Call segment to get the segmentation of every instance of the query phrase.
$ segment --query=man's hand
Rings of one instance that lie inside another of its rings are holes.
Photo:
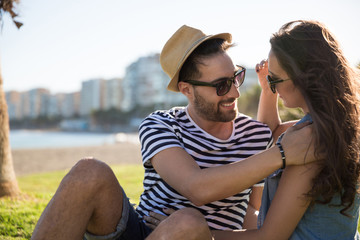
[[[144,219],[146,222],[145,224],[152,229],[154,229],[163,221],[169,216],[177,210],[169,209],[163,209],[164,213],[168,214],[167,215],[167,216],[157,213],[151,211],[149,212],[149,216],[145,216]]]

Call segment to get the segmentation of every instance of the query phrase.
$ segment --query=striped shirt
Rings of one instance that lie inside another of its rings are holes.
[[[148,215],[149,210],[161,213],[161,209],[165,208],[180,209],[186,207],[192,207],[198,209],[205,217],[211,229],[226,230],[241,229],[248,204],[251,188],[222,200],[212,202],[199,207],[194,205],[187,199],[170,186],[157,174],[150,161],[153,156],[163,150],[174,147],[180,147],[186,150],[202,169],[206,168],[219,166],[242,160],[258,152],[266,149],[271,142],[271,131],[267,126],[254,120],[247,116],[239,114],[234,121],[233,128],[233,132],[230,138],[226,140],[222,140],[214,137],[203,130],[191,119],[187,111],[186,107],[176,107],[166,111],[157,111],[149,115],[141,124],[139,128],[139,135],[142,147],[141,149],[145,171],[144,179],[143,183],[144,191],[141,196],[139,205],[136,209],[141,216]],[[263,181],[257,184],[263,186]]]

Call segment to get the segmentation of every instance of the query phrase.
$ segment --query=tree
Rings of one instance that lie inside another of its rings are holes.
[[[238,100],[238,104],[239,112],[241,112],[253,118],[256,118],[260,94],[261,92],[261,88],[257,83],[250,88],[246,91],[241,93],[241,95]],[[282,101],[279,101],[278,106],[280,118],[281,118],[283,122],[294,120],[301,119],[304,114],[300,108],[289,108],[285,107]]]
[[[3,88],[3,81],[0,67],[0,197],[8,196],[10,197],[14,197],[18,195],[20,191],[17,182],[13,166],[12,156],[11,151],[9,139],[9,120],[7,106],[5,98],[5,94]],[[22,24],[14,19],[18,16],[15,11],[15,4],[18,4],[19,0],[0,0],[0,23],[2,28],[3,22],[3,17],[5,13],[9,13],[15,24],[19,29]]]

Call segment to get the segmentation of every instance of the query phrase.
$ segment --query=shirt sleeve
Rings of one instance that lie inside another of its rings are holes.
[[[266,149],[269,149],[273,144],[272,132],[269,137],[268,144],[267,142]],[[262,180],[252,186],[256,187],[264,187],[265,181],[265,179]],[[270,129],[269,130],[271,133]]]
[[[150,166],[151,164],[150,159],[155,155],[161,151],[169,148],[176,147],[183,147],[178,136],[177,136],[176,132],[172,126],[171,121],[172,120],[160,119],[155,116],[150,116],[144,120],[141,124],[139,128],[139,136],[141,144],[141,150],[143,161],[144,166]]]

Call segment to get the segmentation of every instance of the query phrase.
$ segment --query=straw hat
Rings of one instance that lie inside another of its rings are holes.
[[[179,28],[167,42],[164,47],[161,53],[160,58],[160,62],[162,67],[164,71],[171,79],[167,87],[167,89],[172,91],[179,92],[178,86],[177,86],[180,69],[186,60],[195,49],[202,43],[207,40],[215,38],[220,38],[225,40],[231,43],[232,37],[230,33],[222,33],[214,35],[208,35],[204,34],[201,30],[197,29],[184,25],[180,28]]]

